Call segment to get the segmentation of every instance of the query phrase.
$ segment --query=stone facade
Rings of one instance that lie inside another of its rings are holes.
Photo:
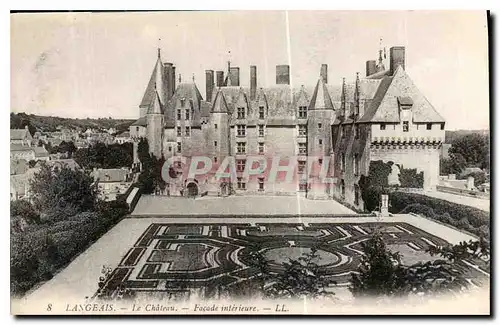
[[[206,101],[194,82],[175,84],[172,64],[163,64],[159,55],[140,107],[140,117],[129,129],[136,148],[140,138],[147,137],[152,154],[167,158],[204,156],[211,160],[212,168],[206,173],[189,178],[185,164],[174,163],[175,174],[183,177],[172,178],[166,191],[168,195],[194,194],[223,195],[230,194],[295,195],[299,193],[313,199],[337,199],[359,208],[363,207],[358,185],[360,176],[367,174],[371,160],[391,161],[424,172],[424,188],[431,189],[437,184],[439,167],[439,150],[444,138],[444,120],[418,90],[404,70],[404,48],[398,47],[390,51],[393,56],[385,66],[380,57],[376,69],[367,69],[367,76],[361,79],[357,73],[354,83],[343,81],[340,87],[328,84],[327,66],[323,64],[319,70],[319,78],[315,86],[294,88],[289,85],[289,66],[277,65],[277,85],[258,89],[257,67],[252,66],[248,82],[250,87],[241,86],[239,69],[228,64],[225,80],[221,81],[219,70],[215,82],[212,69],[207,71]],[[235,165],[236,177],[216,179],[215,172],[227,157],[231,157],[228,163]],[[284,172],[278,173],[275,181],[269,180],[272,169],[291,170],[294,178],[291,182],[284,182]],[[266,161],[265,173],[246,177],[251,164],[255,168],[261,164],[256,157]],[[322,176],[337,178],[330,182],[313,182]],[[312,183],[305,183],[300,177],[305,173],[311,175]],[[272,157],[282,157],[281,164],[273,165]],[[315,156],[318,160],[310,165],[305,160]],[[135,153],[134,162],[139,162]],[[294,162],[286,168],[287,162]]]

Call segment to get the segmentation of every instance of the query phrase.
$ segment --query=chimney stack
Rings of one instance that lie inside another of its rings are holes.
[[[376,61],[374,60],[368,60],[370,61],[366,61],[366,77],[367,77],[375,73],[376,73]]]
[[[222,71],[217,71],[216,74],[216,79],[217,87],[223,87],[224,85],[224,72]]]
[[[176,87],[176,75],[175,70],[176,72],[176,67],[174,66],[172,66],[172,73],[171,78],[172,90],[173,88],[172,94],[175,93]]]
[[[323,64],[322,63],[321,68],[320,76],[324,83],[327,84],[328,82],[328,68],[327,64]]]
[[[256,96],[257,80],[257,68],[255,65],[251,65],[253,66],[250,66],[250,98],[251,100],[255,100]]]
[[[231,67],[229,71],[230,71],[230,74],[231,86],[240,86],[240,76],[239,78],[240,71],[239,67]]]
[[[214,71],[212,70],[207,70],[205,71],[206,75],[206,101],[211,102],[212,100],[212,96],[214,85]]]
[[[171,63],[164,63],[164,79],[166,86],[166,97],[167,101],[172,97],[175,90],[175,80],[173,64]]]
[[[390,48],[390,74],[393,76],[398,66],[402,66],[403,70],[405,69],[405,47],[403,46],[396,46]]]
[[[277,65],[276,68],[276,84],[282,84],[289,85],[290,83],[290,69],[289,65]]]

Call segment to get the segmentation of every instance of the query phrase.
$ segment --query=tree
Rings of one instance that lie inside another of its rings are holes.
[[[450,154],[450,158],[441,158],[440,161],[440,174],[443,175],[456,174],[460,174],[465,167],[466,167],[467,163],[465,159],[461,154]]]
[[[166,183],[162,176],[162,169],[165,162],[163,155],[159,158],[149,153],[149,147],[147,139],[141,139],[138,144],[138,157],[141,163],[142,167],[142,171],[139,176],[138,181],[142,188],[143,193],[150,194],[159,191],[163,192],[166,187]]]
[[[328,297],[334,296],[333,292],[326,289],[331,285],[336,285],[335,281],[329,279],[326,275],[325,271],[318,263],[321,258],[318,253],[318,247],[312,247],[309,252],[305,252],[302,256],[297,259],[291,259],[287,262],[283,262],[281,266],[282,271],[276,272],[272,272],[269,262],[263,254],[260,246],[254,246],[252,250],[246,257],[246,261],[250,266],[259,270],[259,274],[252,280],[257,286],[250,285],[251,288],[258,288],[263,295],[270,298],[301,298],[305,297],[309,298]]]
[[[364,203],[365,210],[370,212],[377,210],[380,204],[380,198],[381,194],[387,193],[389,189],[388,178],[392,170],[392,162],[386,163],[382,161],[370,161],[368,176],[361,175],[360,179],[358,183],[361,191],[361,196]]]
[[[73,170],[67,167],[52,170],[47,164],[42,164],[40,171],[34,175],[34,179],[30,182],[30,186],[33,193],[33,203],[35,208],[44,216],[54,220],[59,220],[82,211],[87,211],[93,209],[97,198],[97,188],[93,178],[86,172],[78,170]]]
[[[401,257],[399,253],[388,250],[379,232],[375,232],[373,236],[366,242],[362,243],[362,249],[364,254],[361,259],[361,263],[357,270],[359,274],[353,273],[349,289],[355,297],[365,296],[394,295],[401,291],[403,285],[402,280],[403,270],[401,266]]]
[[[73,142],[72,141],[66,142],[67,141],[62,141],[57,147],[57,152],[62,153],[67,153],[70,158],[72,157],[73,153],[77,151],[77,149]]]
[[[450,159],[458,159],[460,154],[465,159],[466,163],[466,167],[478,167],[482,169],[489,168],[489,140],[487,136],[476,133],[472,133],[455,139],[452,143],[452,145],[449,151],[450,156],[454,156]]]
[[[38,223],[40,217],[38,213],[33,206],[29,201],[21,200],[11,201],[10,208],[10,214],[11,218],[16,217],[21,217],[29,223]]]
[[[30,133],[32,136],[36,131],[36,127],[31,124],[31,120],[29,116],[28,115],[24,113],[20,113],[16,114],[11,112],[10,117],[10,129],[23,129],[27,126]]]
[[[99,168],[115,168],[130,167],[133,162],[133,147],[132,143],[116,144],[107,145],[101,142],[98,142],[88,148],[78,149],[73,157],[78,164],[84,168],[88,169]]]
[[[477,188],[484,183],[488,181],[488,179],[485,173],[481,171],[479,172],[474,172],[464,175],[463,175],[459,178],[463,179],[467,179],[469,177],[473,177],[474,181],[474,186]]]
[[[433,261],[421,262],[407,266],[402,264],[399,253],[388,250],[380,234],[376,232],[371,239],[362,245],[364,255],[357,274],[352,274],[352,280],[349,288],[355,297],[376,296],[406,296],[414,294],[422,294],[460,292],[469,286],[469,282],[456,263],[464,259],[475,259],[479,258],[484,262],[489,261],[489,244],[486,240],[463,242],[455,246],[437,247],[428,247],[427,252],[432,255],[438,255],[444,258]]]

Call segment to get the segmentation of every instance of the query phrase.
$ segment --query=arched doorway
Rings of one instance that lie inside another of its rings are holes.
[[[220,195],[223,196],[227,196],[229,191],[228,190],[228,183],[224,182],[220,184]]]
[[[193,197],[198,196],[198,185],[196,183],[192,182],[191,182],[186,185],[187,190],[187,196],[189,197]]]

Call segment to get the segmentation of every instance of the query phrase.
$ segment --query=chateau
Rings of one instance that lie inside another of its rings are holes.
[[[444,120],[414,84],[405,71],[405,47],[390,47],[387,69],[380,50],[378,61],[372,60],[366,62],[365,77],[353,73],[354,82],[348,83],[344,77],[339,85],[329,83],[327,64],[321,64],[317,84],[293,88],[290,84],[290,66],[276,65],[276,85],[264,88],[258,86],[257,66],[250,66],[249,86],[240,85],[240,69],[229,64],[225,71],[206,70],[206,89],[204,98],[194,82],[176,82],[175,65],[162,62],[160,50],[147,87],[139,107],[140,118],[130,126],[130,134],[134,141],[134,161],[138,164],[137,145],[140,138],[148,139],[150,152],[159,158],[205,156],[212,160],[214,169],[202,177],[172,179],[167,184],[166,195],[243,195],[247,194],[278,195],[303,195],[312,199],[337,199],[359,208],[363,206],[358,184],[360,176],[368,173],[370,161],[391,161],[402,168],[423,172],[423,187],[430,190],[436,186],[439,176],[439,151],[444,139]],[[277,167],[281,172],[289,168],[298,176],[291,182],[269,181],[265,174],[245,177],[244,169],[256,161],[247,162],[249,156],[296,158],[294,164]],[[336,180],[329,183],[305,182],[299,176],[308,172],[313,179],[319,175],[306,161],[311,156],[318,157],[316,168],[324,168]],[[227,157],[234,157],[237,177],[230,180],[216,179],[214,175],[215,168]],[[182,174],[182,164],[177,164],[177,174]]]

